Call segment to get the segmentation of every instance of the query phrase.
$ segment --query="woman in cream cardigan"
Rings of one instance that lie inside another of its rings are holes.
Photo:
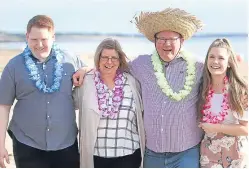
[[[139,85],[135,79],[128,73],[127,74],[128,66],[126,60],[126,56],[117,40],[111,39],[106,39],[100,43],[96,50],[94,60],[96,69],[86,74],[83,84],[81,87],[75,89],[74,94],[75,105],[79,110],[80,115],[79,118],[80,166],[86,168],[88,167],[93,168],[113,168],[111,167],[119,168],[123,167],[128,168],[136,168],[141,166],[143,157],[145,142],[145,138],[142,114],[143,108],[141,98],[139,91]]]

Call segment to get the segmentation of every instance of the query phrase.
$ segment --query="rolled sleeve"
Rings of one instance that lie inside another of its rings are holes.
[[[75,110],[78,110],[79,108],[79,98],[78,94],[79,90],[78,92],[79,88],[77,87],[75,87],[73,91],[73,99]]]
[[[15,83],[14,76],[14,70],[12,69],[7,65],[4,69],[1,76],[0,81],[0,104],[3,105],[12,105],[14,101],[16,93]]]

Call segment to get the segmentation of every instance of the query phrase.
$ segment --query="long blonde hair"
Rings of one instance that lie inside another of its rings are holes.
[[[211,49],[215,47],[228,49],[227,50],[229,55],[228,61],[228,65],[231,67],[228,67],[226,73],[229,80],[229,90],[228,88],[229,105],[231,109],[232,110],[238,113],[238,115],[243,116],[243,113],[246,108],[247,110],[247,105],[245,105],[245,98],[247,98],[248,90],[247,82],[243,77],[239,75],[238,68],[237,59],[236,61],[236,56],[230,43],[227,38],[222,38],[224,39],[216,39],[210,46],[207,53],[205,60],[204,68],[203,73],[203,83],[202,83],[200,92],[201,96],[199,103],[199,112],[201,113],[202,108],[206,101],[206,97],[208,93],[209,87],[211,84],[212,78],[207,66],[208,56]]]

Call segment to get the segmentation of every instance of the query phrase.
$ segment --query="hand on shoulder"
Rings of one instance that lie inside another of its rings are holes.
[[[82,67],[73,74],[73,85],[79,87],[77,86],[81,86],[83,82],[84,78],[86,74],[87,73],[93,70],[93,68],[89,67]]]

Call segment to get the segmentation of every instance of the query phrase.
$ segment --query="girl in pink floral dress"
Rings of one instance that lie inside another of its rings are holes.
[[[209,48],[205,61],[203,73],[203,80],[200,103],[201,121],[199,125],[205,132],[204,138],[201,143],[201,156],[200,161],[201,167],[208,168],[245,168],[247,158],[246,154],[247,144],[248,126],[247,99],[248,89],[246,80],[239,75],[237,62],[235,55],[229,42],[227,39],[216,39]]]

